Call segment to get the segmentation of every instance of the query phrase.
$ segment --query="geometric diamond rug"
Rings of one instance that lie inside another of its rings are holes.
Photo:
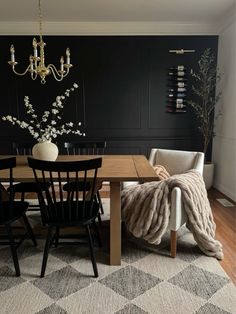
[[[146,313],[169,314],[189,314],[193,313],[200,314],[221,314],[236,313],[236,288],[222,268],[216,259],[203,255],[196,245],[191,234],[184,226],[181,230],[178,245],[177,257],[173,259],[169,257],[169,234],[165,235],[160,246],[153,246],[126,234],[123,240],[122,251],[122,266],[108,266],[108,246],[109,232],[108,227],[104,222],[103,231],[103,248],[95,248],[99,277],[94,279],[88,248],[84,246],[69,245],[51,248],[44,278],[39,278],[44,243],[44,239],[38,240],[38,247],[32,247],[32,243],[26,240],[18,250],[21,273],[21,277],[15,277],[14,269],[9,249],[5,247],[0,247],[0,314],[30,314],[35,313],[42,314],[91,313],[142,314]]]

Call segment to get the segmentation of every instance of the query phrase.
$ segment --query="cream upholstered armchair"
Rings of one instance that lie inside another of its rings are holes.
[[[150,153],[149,161],[152,166],[159,165],[164,166],[170,175],[179,174],[183,173],[191,169],[196,169],[203,175],[204,154],[200,152],[184,151],[176,150],[172,150],[153,148]],[[181,197],[181,191],[179,187],[175,187],[172,191],[171,196],[171,209],[170,220],[168,228],[171,232],[171,256],[174,257],[176,256],[177,241],[177,231],[182,225],[186,223],[187,217],[183,205]],[[128,185],[138,184],[138,182],[123,182],[123,188],[130,186]]]
[[[175,150],[160,149],[152,148],[150,154],[149,161],[152,166],[156,165],[160,165],[164,166],[170,175],[179,174],[183,173],[191,169],[197,169],[202,175],[203,171],[204,159],[204,154],[200,152],[183,151]],[[176,256],[177,241],[177,230],[186,222],[187,218],[183,205],[181,197],[181,190],[179,187],[175,187],[171,193],[171,209],[170,220],[168,228],[171,232],[171,256],[174,257]]]

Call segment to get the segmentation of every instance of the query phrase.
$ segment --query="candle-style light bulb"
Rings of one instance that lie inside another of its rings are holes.
[[[61,71],[64,71],[64,58],[62,55],[60,59],[61,66],[60,70],[61,68]]]
[[[33,53],[35,58],[39,57],[38,56],[37,46],[37,42],[36,38],[33,38],[32,44],[33,46]]]
[[[68,64],[69,66],[70,62],[70,50],[68,47],[66,50],[66,64]]]
[[[15,49],[13,43],[10,47],[11,58],[11,62],[15,62]]]

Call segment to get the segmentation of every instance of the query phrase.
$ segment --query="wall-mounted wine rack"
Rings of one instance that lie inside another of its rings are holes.
[[[170,113],[185,113],[187,112],[186,107],[187,81],[186,74],[186,67],[183,65],[176,65],[178,66],[169,68],[168,75],[168,93],[167,108],[167,112]]]

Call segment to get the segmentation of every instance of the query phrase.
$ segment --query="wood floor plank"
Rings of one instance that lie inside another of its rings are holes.
[[[216,225],[216,238],[222,243],[223,247],[224,255],[224,259],[220,263],[223,268],[228,275],[236,286],[236,204],[231,200],[215,189],[211,189],[208,193],[208,195],[212,209],[213,214]],[[235,205],[232,207],[225,207],[217,201],[217,198],[226,198]]]

